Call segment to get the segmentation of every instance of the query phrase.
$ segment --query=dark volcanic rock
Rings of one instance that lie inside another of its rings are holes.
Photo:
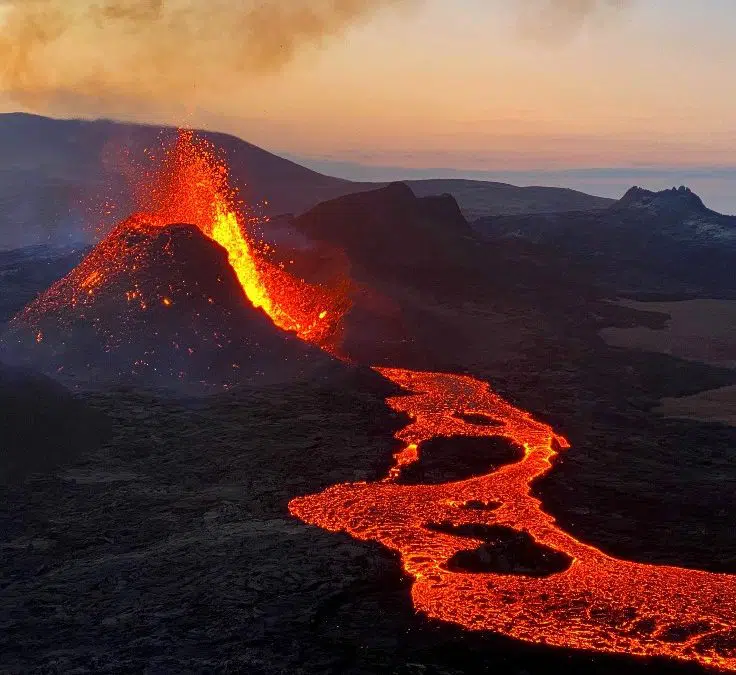
[[[460,572],[511,574],[535,577],[545,577],[565,571],[572,564],[572,559],[567,555],[544,545],[538,544],[527,532],[520,532],[503,526],[436,524],[430,524],[429,529],[451,535],[481,540],[485,543],[476,549],[457,552],[447,563],[448,570]]]
[[[107,436],[108,424],[105,417],[74,398],[61,386],[48,378],[0,365],[0,483],[20,481],[31,473],[49,471],[93,448]]]
[[[143,217],[136,217],[119,225],[82,263],[14,318],[2,339],[2,352],[8,361],[33,367],[52,375],[89,383],[109,381],[139,381],[158,386],[182,385],[216,389],[252,379],[262,381],[294,377],[333,362],[329,357],[276,328],[265,314],[250,304],[227,258],[226,251],[203,235],[196,227],[187,225],[153,226]]]
[[[492,472],[503,465],[520,461],[525,456],[522,448],[501,437],[459,437],[438,437],[421,444],[418,461],[404,468],[398,482],[404,484],[438,484],[467,479]]]

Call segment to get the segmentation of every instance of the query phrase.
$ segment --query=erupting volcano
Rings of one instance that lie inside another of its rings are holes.
[[[322,346],[327,345],[349,304],[346,281],[329,289],[310,284],[289,274],[284,267],[268,260],[269,247],[258,243],[252,234],[253,228],[259,225],[259,219],[251,214],[230,185],[228,166],[210,143],[187,130],[181,130],[173,148],[164,149],[160,165],[149,175],[138,181],[138,202],[142,211],[151,215],[157,224],[190,223],[196,225],[203,233],[226,249],[230,262],[248,298],[256,308],[261,308],[280,329],[297,333],[303,340]]]
[[[486,384],[465,376],[380,368],[377,372],[405,390],[406,395],[389,398],[388,405],[412,420],[397,436],[403,447],[385,481],[334,486],[321,494],[295,499],[288,506],[295,517],[331,531],[344,531],[361,540],[374,540],[401,554],[404,568],[414,580],[412,595],[416,608],[428,615],[475,630],[491,631],[534,643],[623,654],[670,657],[736,672],[736,577],[729,575],[630,562],[614,558],[564,532],[531,491],[532,483],[551,469],[554,456],[569,445],[556,431],[500,398]],[[153,168],[140,174],[137,199],[141,213],[117,225],[76,269],[48,290],[14,319],[4,342],[30,364],[44,363],[44,370],[104,368],[108,361],[148,379],[155,375],[232,385],[260,372],[275,372],[286,362],[315,363],[332,361],[312,345],[331,351],[336,345],[342,319],[350,305],[348,281],[317,285],[296,277],[275,260],[269,247],[258,244],[252,228],[258,224],[229,185],[228,168],[211,145],[188,132],[181,132],[174,146],[150,157]],[[423,446],[434,439],[459,437],[504,438],[519,447],[515,461],[485,475],[446,484],[401,484],[402,471],[420,461]]]
[[[349,284],[342,278],[331,284],[313,285],[289,273],[284,264],[272,260],[273,249],[257,240],[254,231],[261,221],[250,213],[229,183],[228,167],[211,144],[188,131],[181,131],[173,145],[147,154],[151,165],[140,171],[134,187],[140,212],[117,225],[69,275],[55,284],[14,319],[2,342],[11,359],[35,366],[51,374],[85,373],[86,379],[134,376],[177,378],[182,381],[226,386],[258,373],[279,371],[281,360],[304,361],[307,354],[315,354],[318,362],[328,359],[304,343],[316,344],[329,352],[339,338],[340,319],[349,306]],[[295,333],[302,341],[287,337],[283,331]]]

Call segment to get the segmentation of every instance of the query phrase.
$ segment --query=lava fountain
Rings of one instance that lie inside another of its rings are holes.
[[[146,150],[147,162],[137,170],[132,187],[137,213],[114,226],[74,270],[43,293],[14,318],[0,338],[0,348],[8,358],[74,382],[93,382],[109,377],[187,386],[224,387],[289,368],[296,373],[330,359],[303,343],[308,342],[334,353],[338,349],[342,316],[350,305],[350,283],[343,267],[316,283],[308,283],[277,261],[276,252],[255,235],[264,221],[247,208],[230,184],[228,164],[211,143],[189,131],[180,131],[173,142],[164,142],[155,150]]]
[[[252,234],[254,227],[260,224],[260,219],[250,213],[230,183],[228,164],[212,144],[189,130],[180,130],[174,146],[162,148],[160,162],[153,152],[148,155],[157,163],[156,168],[144,173],[136,186],[136,200],[140,209],[160,224],[185,223],[196,225],[203,233],[226,249],[230,262],[248,298],[256,308],[262,309],[280,329],[297,333],[303,340],[325,347],[334,335],[345,312],[349,307],[349,283],[344,280],[330,288],[311,284],[290,274],[282,264],[277,264],[267,259],[268,247],[259,243]]]

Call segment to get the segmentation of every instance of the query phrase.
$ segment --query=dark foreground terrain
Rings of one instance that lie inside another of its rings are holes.
[[[409,596],[409,586],[392,555],[380,548],[307,526],[287,515],[288,499],[338,482],[373,479],[385,473],[393,448],[391,432],[402,424],[382,403],[383,393],[373,379],[355,373],[340,382],[303,384],[239,392],[202,400],[176,401],[141,392],[111,392],[84,397],[89,406],[113,418],[112,437],[53,472],[27,476],[24,482],[2,487],[0,654],[4,672],[84,672],[95,671],[301,673],[606,673],[699,672],[686,667],[548,650],[484,635],[475,635],[415,616]],[[600,517],[611,505],[586,501],[580,482],[564,481],[575,496],[566,498],[567,505],[583,504]],[[608,515],[608,539],[615,539],[620,522]],[[689,545],[697,546],[701,535],[696,534]]]
[[[64,423],[64,414],[44,417],[47,428],[27,450],[45,461],[25,463],[0,483],[0,672],[102,672],[397,673],[405,674],[696,673],[702,670],[686,665],[562,651],[469,632],[416,615],[398,561],[385,549],[305,525],[288,514],[289,500],[341,482],[380,479],[385,473],[396,448],[391,435],[404,424],[383,402],[393,388],[363,368],[335,368],[316,376],[200,398],[121,388],[67,395],[42,382],[45,409],[73,410],[93,423],[96,435]],[[599,334],[606,326],[663,328],[667,317],[615,305],[543,250],[516,240],[482,245],[447,200],[433,200],[431,214],[444,213],[458,237],[452,237],[405,191],[394,188],[380,195],[341,201],[297,222],[303,232],[320,224],[319,236],[351,254],[354,276],[374,294],[360,298],[347,330],[346,345],[356,360],[366,363],[465,372],[487,380],[506,398],[551,424],[573,444],[536,488],[546,507],[571,533],[615,556],[736,574],[736,540],[733,536],[736,428],[712,422],[668,419],[656,412],[661,400],[736,385],[735,371],[671,356],[608,346]],[[420,478],[443,482],[513,460],[513,455],[486,454],[476,468],[467,446],[447,455],[455,460],[443,466],[436,447],[418,469]],[[401,222],[431,233],[409,256],[400,230],[357,218],[377,211],[376,197],[386,209],[403,208]],[[6,313],[22,307],[34,283],[17,260],[7,272],[18,295],[5,300]],[[363,225],[394,254],[358,259],[359,246],[349,237]],[[36,398],[15,417],[33,428]],[[63,434],[65,452],[47,458]],[[342,222],[350,215],[352,231],[324,225]],[[2,394],[10,401],[17,390],[11,381]]]
[[[385,474],[395,448],[391,433],[404,424],[382,402],[391,390],[364,371],[353,371],[318,382],[298,382],[192,400],[139,391],[110,391],[76,396],[90,415],[101,413],[112,423],[101,442],[81,445],[52,465],[34,469],[0,487],[0,562],[1,566],[0,657],[4,672],[131,672],[368,673],[622,673],[696,673],[696,667],[545,649],[428,621],[415,614],[397,559],[384,549],[304,525],[287,514],[288,500],[340,482],[377,479]],[[506,394],[558,423],[574,443],[551,476],[539,486],[546,504],[571,531],[608,551],[637,560],[736,572],[736,546],[732,534],[734,464],[732,454],[736,433],[728,427],[662,419],[649,413],[646,392],[678,390],[678,373],[696,388],[734,379],[732,375],[662,357],[654,360],[596,345],[564,379],[553,363],[544,371],[537,353],[537,371],[507,372],[499,383]],[[432,457],[432,474],[443,471]],[[457,468],[446,466],[448,480]],[[580,375],[598,363],[598,371]]]

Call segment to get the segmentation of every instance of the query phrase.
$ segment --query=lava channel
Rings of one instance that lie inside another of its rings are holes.
[[[305,522],[335,532],[346,532],[360,540],[374,540],[401,554],[404,569],[414,580],[412,596],[415,607],[426,615],[476,631],[490,631],[528,642],[577,649],[651,657],[669,657],[736,672],[736,576],[671,567],[642,564],[616,559],[564,532],[531,493],[531,483],[549,471],[556,454],[570,445],[549,427],[500,398],[487,384],[466,376],[378,368],[378,372],[404,389],[408,394],[387,399],[391,409],[410,415],[411,423],[395,435],[404,445],[389,476],[383,482],[336,485],[317,495],[294,499],[289,506],[291,513]],[[524,459],[490,474],[444,485],[403,485],[396,483],[402,468],[418,460],[421,444],[435,437],[502,437],[524,448]],[[484,530],[512,532],[569,561],[563,570],[540,576],[498,571],[459,571],[448,563],[485,543],[471,534]],[[498,421],[498,425],[472,424],[475,415]]]

